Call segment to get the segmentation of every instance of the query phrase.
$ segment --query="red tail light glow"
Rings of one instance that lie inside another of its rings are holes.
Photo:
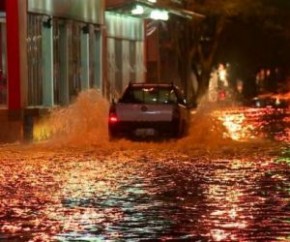
[[[115,105],[112,105],[110,108],[109,113],[109,117],[108,122],[111,124],[117,123],[118,122],[118,118],[116,113],[116,109]]]
[[[116,114],[110,114],[109,119],[109,121],[110,123],[114,123],[118,122],[118,118],[117,118]]]

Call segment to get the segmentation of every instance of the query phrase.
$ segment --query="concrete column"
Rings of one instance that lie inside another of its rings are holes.
[[[50,107],[54,105],[54,95],[53,90],[54,92],[53,73],[53,32],[52,19],[45,19],[43,23],[42,30],[42,45],[43,67],[43,106]]]
[[[60,26],[60,51],[61,49],[62,53],[60,56],[60,91],[61,95],[60,97],[60,101],[62,105],[66,105],[69,104],[69,70],[68,41],[68,28],[66,24]]]
[[[102,79],[102,74],[103,76],[102,70],[103,66],[102,65],[102,38],[101,33],[100,31],[96,31],[94,34],[94,41],[93,41],[95,46],[93,48],[95,51],[95,57],[94,55],[96,66],[95,65],[94,76],[94,81],[95,79],[94,88],[101,90],[102,90],[102,84],[103,86]]]
[[[89,26],[85,26],[82,28],[81,39],[81,90],[86,90],[90,88],[89,83]]]

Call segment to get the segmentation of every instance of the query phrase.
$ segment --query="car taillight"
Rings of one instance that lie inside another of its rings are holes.
[[[114,113],[110,113],[109,117],[109,121],[110,123],[114,123],[118,122],[118,119],[116,114]]]
[[[109,123],[114,123],[118,122],[118,118],[116,112],[116,108],[114,105],[110,107],[109,114]]]

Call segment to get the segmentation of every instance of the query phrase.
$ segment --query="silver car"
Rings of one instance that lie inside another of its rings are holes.
[[[176,85],[167,83],[160,84],[152,83],[130,83],[125,90],[122,96],[118,101],[112,102],[110,107],[109,118],[108,120],[109,134],[112,139],[124,137],[164,137],[168,136],[177,138],[186,135],[189,127],[190,119],[190,111],[180,90]]]

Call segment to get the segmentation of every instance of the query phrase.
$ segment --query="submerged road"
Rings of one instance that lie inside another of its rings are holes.
[[[288,114],[259,114],[261,110],[252,111],[246,110],[221,110],[212,112],[210,116],[196,115],[190,135],[182,140],[157,143],[152,142],[134,142],[123,140],[113,143],[106,141],[105,137],[100,137],[102,144],[91,142],[91,144],[63,142],[45,142],[29,145],[17,144],[0,146],[0,241],[18,242],[31,241],[257,241],[290,241],[290,175],[289,118]]]

